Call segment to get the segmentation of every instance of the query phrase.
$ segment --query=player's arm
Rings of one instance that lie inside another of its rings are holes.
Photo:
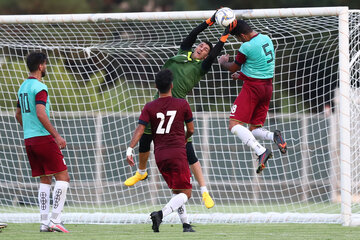
[[[60,149],[62,149],[66,147],[66,142],[60,135],[53,126],[50,121],[46,113],[46,109],[47,93],[46,91],[42,91],[37,94],[35,98],[36,104],[36,113],[39,120],[46,130],[54,137],[55,141]]]
[[[23,126],[22,121],[21,108],[19,102],[17,102],[17,107],[15,117],[17,121],[18,121],[21,126]]]
[[[194,131],[194,125],[193,121],[189,122],[186,122],[186,128],[187,130],[185,135],[185,139],[187,139],[191,137],[193,135]]]
[[[202,63],[202,68],[204,72],[208,72],[210,69],[213,63],[222,50],[223,47],[228,38],[231,31],[235,28],[237,24],[237,20],[236,19],[227,27],[226,27],[223,33],[218,42],[215,46],[211,51],[208,56]]]
[[[53,136],[56,142],[60,149],[62,149],[66,147],[66,143],[65,139],[63,139],[53,126],[50,121],[50,120],[47,115],[45,110],[45,106],[41,104],[36,104],[36,110],[37,116],[39,120],[47,131]]]
[[[135,164],[133,158],[133,148],[136,146],[144,132],[146,127],[146,125],[139,123],[136,129],[135,130],[126,154],[127,156],[127,161],[130,166],[134,166]]]
[[[208,19],[193,29],[189,34],[183,41],[180,46],[181,50],[187,51],[191,50],[192,47],[195,42],[198,35],[200,33],[206,29],[209,26],[213,25],[215,21],[215,15],[217,11],[213,14],[213,16]]]

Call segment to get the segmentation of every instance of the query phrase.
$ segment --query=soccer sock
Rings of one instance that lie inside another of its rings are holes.
[[[184,204],[178,208],[177,211],[180,219],[182,223],[186,223],[189,224],[188,219],[188,218],[186,210],[185,204]],[[173,194],[173,197],[177,195],[175,194]]]
[[[53,208],[51,216],[51,220],[56,223],[57,223],[61,222],[60,217],[61,213],[63,209],[66,198],[66,193],[69,186],[69,183],[65,181],[56,181],[53,193]]]
[[[162,210],[163,216],[164,217],[168,215],[174,211],[175,211],[180,207],[186,203],[188,199],[187,195],[183,193],[178,193],[180,194],[177,194],[173,197],[171,199]]]
[[[144,175],[147,171],[147,169],[143,169],[142,171],[142,169],[138,169],[138,172],[142,175]]]
[[[239,124],[238,124],[233,127],[232,126],[231,132],[237,136],[243,143],[250,147],[255,151],[258,156],[265,152],[266,150],[267,149],[262,146],[261,146],[255,138],[253,134],[245,127]]]
[[[201,188],[200,186],[201,194],[203,194],[204,192],[208,192],[208,191],[206,186],[202,186]]]
[[[47,225],[49,220],[48,219],[49,212],[50,208],[50,195],[51,185],[49,184],[40,183],[38,197],[40,212],[40,219],[41,223]]]
[[[180,219],[183,224],[185,223],[189,224],[188,220],[188,216],[186,210],[185,204],[184,204],[178,208],[177,211]]]
[[[257,128],[251,131],[254,137],[261,140],[269,140],[273,141],[274,137],[274,133],[267,130],[268,129],[262,128]]]

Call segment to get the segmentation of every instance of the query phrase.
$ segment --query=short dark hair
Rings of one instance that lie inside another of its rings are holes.
[[[231,34],[236,36],[240,36],[240,34],[247,34],[253,31],[253,29],[243,20],[237,20],[237,25],[231,32]]]
[[[26,61],[27,65],[28,68],[30,72],[33,72],[37,70],[40,64],[44,64],[46,62],[47,58],[46,54],[41,52],[31,52],[27,57]]]
[[[210,41],[204,40],[203,42],[207,44],[209,47],[209,52],[213,49],[213,45]]]
[[[173,81],[173,76],[172,72],[168,69],[165,69],[160,71],[156,74],[155,79],[156,86],[160,93],[166,93],[170,90],[172,81]]]

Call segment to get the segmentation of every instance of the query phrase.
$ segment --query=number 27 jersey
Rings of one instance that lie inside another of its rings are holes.
[[[168,156],[176,157],[178,153],[186,157],[185,138],[184,122],[188,123],[194,120],[192,114],[189,104],[186,100],[172,97],[162,97],[146,104],[143,109],[139,118],[139,124],[147,125],[149,122],[151,125],[151,129],[154,142],[154,147],[155,157],[160,156],[159,151],[164,152],[160,154],[165,158]]]

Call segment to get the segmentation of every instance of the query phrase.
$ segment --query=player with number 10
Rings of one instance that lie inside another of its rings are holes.
[[[284,140],[279,130],[271,132],[261,126],[264,125],[273,91],[272,80],[274,76],[275,60],[275,53],[273,44],[270,38],[266,35],[258,33],[251,28],[244,20],[238,20],[237,25],[231,33],[240,41],[243,43],[238,51],[234,62],[229,62],[229,55],[223,55],[219,58],[219,62],[222,67],[230,71],[234,80],[239,79],[244,81],[242,89],[235,101],[231,109],[229,127],[232,133],[242,140],[242,142],[252,148],[258,156],[259,163],[256,171],[258,174],[262,172],[268,159],[272,157],[272,152],[261,145],[255,138],[263,140],[271,140],[276,143],[281,153],[285,154],[287,150],[287,144]],[[245,123],[250,125],[248,129],[243,126]]]

